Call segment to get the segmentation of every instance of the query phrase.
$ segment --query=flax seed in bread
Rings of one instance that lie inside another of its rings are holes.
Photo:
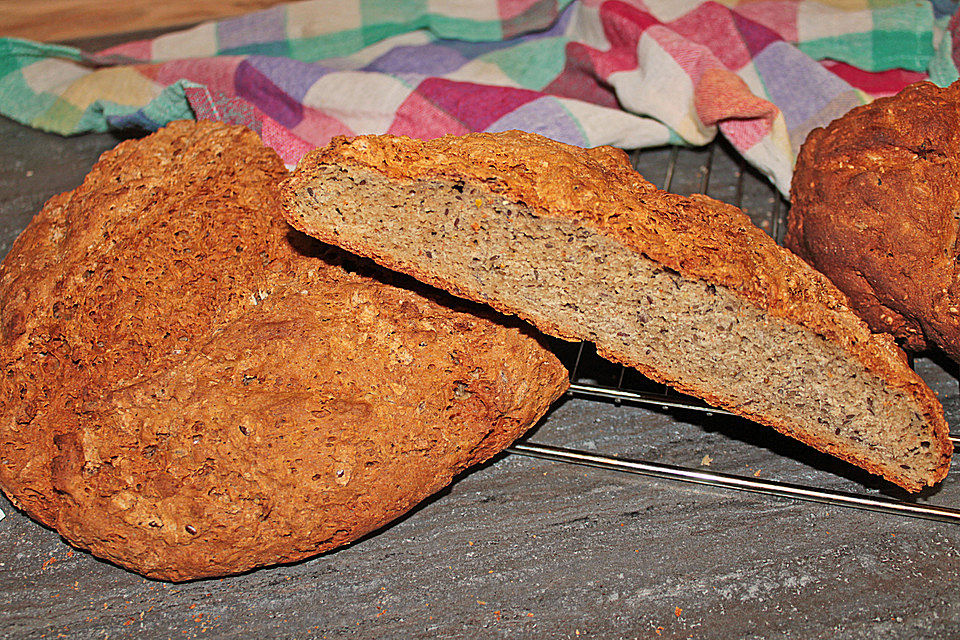
[[[283,190],[289,221],[300,230],[459,295],[520,316],[553,336],[594,341],[602,353],[649,376],[780,431],[914,491],[937,482],[947,471],[951,450],[941,406],[929,388],[907,367],[904,355],[888,337],[874,335],[849,309],[846,298],[825,278],[763,233],[738,209],[703,196],[687,198],[659,191],[632,169],[624,153],[610,148],[580,149],[520,131],[423,140],[385,136],[342,137],[304,157]]]

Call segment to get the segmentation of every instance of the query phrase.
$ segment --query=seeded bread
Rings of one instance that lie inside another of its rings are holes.
[[[882,98],[852,110],[826,127],[813,130],[802,146],[791,188],[792,203],[785,244],[826,275],[850,297],[852,307],[875,331],[892,333],[908,349],[919,351],[937,344],[955,360],[960,360],[960,194],[960,82],[944,89],[923,81],[910,86],[895,96]]]
[[[906,364],[905,357],[889,337],[874,335],[848,308],[846,298],[825,278],[764,234],[738,209],[703,196],[683,197],[659,191],[634,171],[623,152],[610,148],[580,149],[520,131],[423,140],[385,136],[341,137],[305,156],[283,189],[289,222],[300,230],[461,296],[522,317],[553,336],[595,342],[600,352],[651,377],[787,434],[915,491],[944,477],[952,451],[940,403]]]
[[[402,515],[469,466],[490,458],[531,426],[566,387],[566,370],[528,331],[425,288],[386,284],[372,267],[340,265],[342,254],[290,229],[279,215],[279,182],[287,173],[279,158],[248,130],[219,124],[183,122],[106,153],[77,190],[52,198],[18,239],[0,269],[0,485],[13,503],[78,547],[150,577],[175,580],[230,574],[258,566],[303,559],[359,538]]]

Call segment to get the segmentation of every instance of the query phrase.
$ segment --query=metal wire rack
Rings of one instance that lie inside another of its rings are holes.
[[[737,206],[780,244],[783,240],[788,203],[771,184],[750,168],[741,156],[721,140],[702,148],[694,149],[668,147],[634,152],[631,158],[635,168],[649,180],[665,190],[681,194],[704,193]],[[544,445],[527,441],[515,444],[506,451],[516,454],[739,491],[746,491],[768,495],[960,524],[960,509],[862,493],[851,493],[785,482],[726,474]],[[665,385],[653,382],[632,369],[601,359],[591,344],[581,343],[567,349],[566,359],[571,381],[570,394],[605,401],[696,411],[716,415],[730,415],[725,411],[711,407],[698,399],[678,393]],[[955,449],[960,445],[960,435],[950,433]]]

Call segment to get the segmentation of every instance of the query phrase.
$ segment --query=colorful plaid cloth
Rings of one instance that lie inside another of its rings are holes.
[[[205,118],[248,124],[291,165],[309,148],[324,144],[334,135],[387,132],[426,138],[451,133],[523,129],[582,146],[610,144],[630,149],[667,143],[702,145],[720,133],[786,193],[798,147],[810,130],[877,96],[894,93],[910,82],[928,77],[944,85],[957,78],[958,24],[949,17],[949,3],[891,0],[752,0],[713,2],[682,0],[306,0],[91,54],[68,48],[0,38],[0,113],[23,123],[64,134],[132,127],[152,129],[179,118]]]

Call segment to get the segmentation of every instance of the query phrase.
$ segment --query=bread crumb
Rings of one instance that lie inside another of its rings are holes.
[[[705,454],[700,462],[701,466],[710,466],[713,459],[712,457],[706,454]]]

